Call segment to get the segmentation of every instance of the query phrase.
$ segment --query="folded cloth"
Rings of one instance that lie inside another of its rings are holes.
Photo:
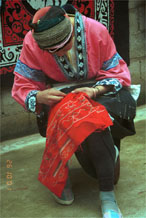
[[[139,84],[135,85],[131,85],[129,88],[128,86],[128,89],[130,92],[135,101],[137,101],[139,97],[141,89],[141,85]]]
[[[111,119],[105,107],[89,98],[85,93],[68,93],[62,101],[58,103],[50,109],[48,117],[48,124],[46,134],[46,146],[41,164],[38,178],[40,182],[48,188],[52,192],[59,197],[61,196],[63,190],[67,180],[68,176],[68,168],[66,165],[68,161],[77,149],[80,144],[94,131],[102,131],[108,127],[113,124]]]

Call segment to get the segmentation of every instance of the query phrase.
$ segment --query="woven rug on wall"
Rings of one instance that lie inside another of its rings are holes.
[[[128,1],[108,0],[91,0],[87,1],[81,0],[57,0],[59,1],[51,0],[43,0],[39,1],[33,0],[12,0],[14,1],[6,0],[2,0],[0,19],[0,33],[1,31],[0,40],[0,63],[1,67],[0,70],[0,74],[12,73],[14,69],[17,60],[18,60],[22,47],[23,40],[25,35],[29,30],[29,23],[33,16],[36,11],[40,8],[44,7],[48,5],[63,5],[67,3],[73,4],[81,13],[87,16],[97,20],[107,27],[109,31],[111,36],[115,42],[118,52],[129,65],[129,34],[128,5]]]

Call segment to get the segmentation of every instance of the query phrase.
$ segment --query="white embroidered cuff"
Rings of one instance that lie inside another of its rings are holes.
[[[108,92],[109,93],[104,94],[106,95],[115,94],[122,88],[122,85],[117,79],[113,78],[108,78],[101,80],[96,83],[93,87],[100,85],[107,86],[109,85],[110,87],[112,85],[113,86],[113,90]]]
[[[25,103],[26,109],[31,112],[35,113],[36,111],[36,95],[38,92],[38,90],[33,90],[29,92],[26,98]]]

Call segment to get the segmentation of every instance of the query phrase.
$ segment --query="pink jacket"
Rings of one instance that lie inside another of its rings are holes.
[[[67,82],[68,80],[56,62],[54,56],[47,52],[39,48],[32,35],[30,30],[26,35],[23,44],[23,46],[19,60],[14,72],[15,76],[14,84],[12,90],[12,97],[25,108],[25,100],[30,91],[35,90],[42,90],[46,89],[45,80],[45,76],[46,76],[60,82]],[[106,28],[101,24],[95,20],[82,16],[85,30],[86,47],[87,61],[88,70],[87,75],[87,79],[95,78],[95,83],[106,78],[115,78],[124,86],[130,86],[131,81],[130,74],[126,64],[122,58],[118,54],[116,50],[115,45]]]

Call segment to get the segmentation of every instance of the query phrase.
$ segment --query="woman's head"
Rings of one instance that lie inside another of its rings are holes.
[[[41,9],[37,11],[33,18],[32,24],[31,25],[32,29],[32,33],[34,38],[38,44],[40,48],[45,49],[46,49],[51,53],[55,53],[60,50],[63,49],[70,49],[71,45],[70,41],[71,41],[73,31],[73,27],[71,23],[70,19],[63,8],[56,6],[50,6]]]

